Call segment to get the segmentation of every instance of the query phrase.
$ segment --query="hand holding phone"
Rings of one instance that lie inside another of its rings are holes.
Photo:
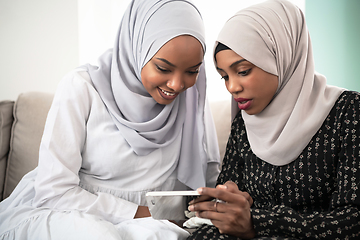
[[[185,215],[185,211],[187,211],[188,203],[188,198],[201,195],[196,191],[156,191],[152,192],[148,192],[146,195],[146,199],[151,215],[154,219],[178,220],[184,220],[188,218]]]

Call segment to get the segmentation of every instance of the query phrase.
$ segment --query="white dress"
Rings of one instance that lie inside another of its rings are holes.
[[[175,146],[158,149],[146,156],[139,156],[134,153],[118,130],[105,106],[93,86],[88,73],[82,70],[77,70],[70,73],[60,82],[47,118],[39,153],[39,166],[24,177],[11,195],[0,204],[0,239],[161,239],[185,239],[188,235],[187,231],[166,220],[155,220],[151,218],[133,219],[139,205],[146,206],[145,196],[146,192],[156,190],[183,190],[187,188],[177,180],[176,170],[181,142],[181,134],[174,142]],[[214,182],[218,173],[218,159],[214,159],[213,163],[209,163],[208,182]],[[215,133],[211,131],[207,133],[208,148],[217,147]]]

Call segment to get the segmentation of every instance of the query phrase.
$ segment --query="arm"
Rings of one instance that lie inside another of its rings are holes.
[[[104,219],[114,223],[118,223],[123,219],[133,218],[138,208],[136,204],[124,200],[107,193],[99,193],[93,194],[79,187],[80,178],[78,174],[82,164],[82,152],[85,140],[86,132],[86,123],[92,107],[92,95],[90,83],[85,80],[79,73],[75,72],[68,75],[61,81],[54,98],[53,103],[48,115],[40,148],[39,159],[38,173],[35,184],[35,190],[36,192],[33,205],[37,207],[46,207],[63,210],[75,210],[99,216]]]
[[[195,211],[199,211],[199,216],[204,217],[221,219],[220,214],[211,214],[217,210],[226,213],[227,217],[225,221],[242,220],[243,224],[239,224],[231,230],[222,228],[213,221],[214,225],[218,227],[220,232],[238,236],[246,237],[245,233],[247,224],[251,222],[258,236],[276,236],[302,238],[316,238],[343,239],[347,237],[356,239],[359,235],[360,212],[359,211],[359,173],[359,137],[355,135],[359,133],[359,127],[357,126],[352,134],[342,134],[343,136],[339,162],[337,166],[337,186],[332,195],[331,204],[329,210],[325,212],[314,212],[307,214],[301,214],[292,208],[281,205],[274,205],[268,208],[250,208],[242,198],[231,202],[231,206],[219,202],[215,208],[214,202],[206,203],[194,207]],[[240,189],[244,191],[244,179],[241,175],[243,170],[241,164],[239,164],[242,160],[237,153],[236,142],[234,131],[232,131],[232,136],[229,140],[226,155],[221,173],[219,177],[218,184],[222,184],[229,180],[236,182]],[[212,192],[205,192],[209,190],[204,188],[203,194],[210,195],[215,198],[225,199],[220,190]],[[353,120],[344,119],[342,124],[352,122],[357,124],[359,117]],[[231,210],[231,207],[238,201],[237,210]],[[236,217],[239,211],[245,213],[240,217]],[[355,116],[359,114],[349,113],[346,116]],[[360,110],[360,106],[356,106],[352,109]],[[344,132],[349,132],[348,126]],[[231,226],[231,221],[226,225]],[[239,127],[235,125],[233,130]],[[251,218],[248,217],[251,212]]]

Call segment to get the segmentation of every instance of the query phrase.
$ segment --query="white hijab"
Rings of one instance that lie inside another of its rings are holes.
[[[242,115],[246,128],[248,138],[252,150],[259,158],[273,165],[285,165],[296,159],[307,145],[323,123],[337,99],[344,89],[326,85],[326,77],[315,73],[313,56],[311,43],[304,15],[300,9],[288,1],[282,0],[270,0],[263,3],[257,4],[238,12],[226,22],[218,37],[217,41],[227,46],[239,55],[265,71],[278,76],[279,83],[277,91],[272,101],[263,111],[255,115],[249,115],[243,110]],[[234,117],[239,110],[237,107],[233,108],[232,116]],[[236,106],[234,99],[231,103]]]
[[[99,59],[99,66],[87,65],[88,71],[95,87],[106,106],[119,130],[129,145],[137,155],[145,156],[156,149],[171,145],[178,135],[182,133],[181,148],[178,169],[178,179],[189,187],[194,188],[205,185],[205,180],[207,160],[203,145],[204,137],[204,112],[206,81],[204,66],[202,66],[196,84],[178,96],[171,104],[165,105],[158,104],[145,89],[141,81],[141,71],[144,66],[156,53],[163,45],[173,38],[180,35],[191,35],[200,41],[205,51],[204,27],[200,13],[190,0],[133,0],[125,12],[120,25],[114,47],[103,54]]]

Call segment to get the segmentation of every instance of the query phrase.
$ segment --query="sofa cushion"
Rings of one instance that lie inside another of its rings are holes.
[[[53,94],[38,92],[29,92],[20,94],[14,106],[14,122],[12,128],[12,133],[10,141],[10,147],[7,164],[7,170],[5,178],[4,194],[3,197],[6,198],[13,190],[24,175],[36,167],[38,163],[38,157],[39,147],[48,111],[52,102]]]
[[[11,132],[11,128],[13,121],[13,111],[14,101],[1,101],[0,104],[0,201],[2,200],[4,185],[6,166],[9,149],[10,140]]]

